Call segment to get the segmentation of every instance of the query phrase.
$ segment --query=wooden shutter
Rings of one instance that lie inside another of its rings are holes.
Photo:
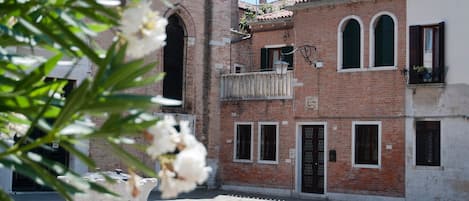
[[[285,46],[287,47],[282,47],[281,50],[282,54],[288,53],[292,53],[291,54],[285,55],[283,55],[283,61],[285,61],[289,63],[289,69],[292,69],[293,67],[293,58],[294,54],[291,52],[294,50],[293,46]]]
[[[421,26],[410,26],[409,29],[409,67],[408,65],[409,71],[409,84],[414,84],[419,83],[417,71],[414,71],[413,68],[415,66],[422,66],[423,64],[423,51],[422,30],[421,32],[422,28]]]
[[[445,45],[444,22],[440,22],[437,29],[437,35],[435,36],[434,63],[434,72],[433,72],[436,76],[433,81],[439,82],[443,83],[445,75],[444,76],[445,68]]]
[[[269,60],[268,49],[266,48],[261,48],[261,63],[260,70],[263,71],[269,68]]]

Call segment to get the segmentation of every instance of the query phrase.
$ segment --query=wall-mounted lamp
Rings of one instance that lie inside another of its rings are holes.
[[[315,60],[314,63],[313,62],[315,68],[322,68],[324,64],[322,60]]]
[[[316,68],[321,68],[324,66],[324,62],[323,61],[319,59],[318,52],[316,46],[312,45],[301,45],[303,46],[296,47],[293,51],[286,53],[282,53],[282,55],[288,55],[292,54],[298,50],[299,50],[302,56],[309,65]]]

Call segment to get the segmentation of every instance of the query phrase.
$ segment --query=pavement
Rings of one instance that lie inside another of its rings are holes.
[[[171,201],[306,201],[297,198],[272,196],[232,191],[216,190],[198,189],[193,192],[182,194],[177,198],[168,200]],[[51,192],[30,192],[26,193],[17,193],[12,195],[12,198],[16,201],[65,201],[57,193]],[[162,200],[159,192],[155,191],[150,194],[148,201],[158,201]],[[326,201],[326,199],[314,199],[308,198],[307,201]]]

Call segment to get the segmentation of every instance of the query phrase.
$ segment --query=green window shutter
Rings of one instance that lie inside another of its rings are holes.
[[[291,53],[287,55],[283,55],[283,61],[285,61],[289,63],[289,69],[293,69],[294,54],[291,52],[295,49],[294,48],[293,46],[285,46],[287,47],[282,47],[281,50],[282,54]]]
[[[268,49],[266,48],[261,48],[261,63],[260,70],[263,71],[267,70],[269,67],[269,60]]]
[[[360,68],[360,55],[361,51],[360,44],[361,40],[360,35],[360,29],[361,29],[359,24],[356,20],[352,19],[347,22],[347,24],[343,32],[343,47],[342,45],[343,51],[342,69],[356,68]]]
[[[394,66],[394,41],[394,21],[390,16],[384,15],[381,16],[376,25],[375,30],[375,66]]]

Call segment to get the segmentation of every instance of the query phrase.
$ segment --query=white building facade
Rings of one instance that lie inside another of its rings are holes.
[[[409,82],[406,92],[406,155],[406,200],[412,201],[423,200],[429,201],[438,200],[467,200],[469,196],[469,162],[468,158],[469,148],[468,144],[469,140],[469,76],[469,65],[466,59],[469,52],[469,26],[467,26],[469,1],[465,0],[407,0],[407,23],[408,29],[407,42],[408,62],[407,60]]]

